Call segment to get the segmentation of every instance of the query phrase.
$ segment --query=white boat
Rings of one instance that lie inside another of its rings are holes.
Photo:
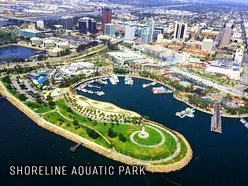
[[[162,86],[160,87],[152,87],[154,88],[150,91],[154,94],[161,94],[174,92],[172,91],[171,90],[166,88]]]
[[[88,90],[89,95],[90,94],[91,94],[95,93],[91,90]]]
[[[187,108],[184,110],[180,112],[176,112],[176,116],[181,117],[179,118],[184,118],[185,116],[189,117],[194,118],[194,112],[195,112],[194,108],[188,108],[190,107]]]
[[[102,91],[94,92],[97,94],[95,95],[102,96],[106,94]]]
[[[156,82],[150,82],[152,83],[144,84],[143,83],[142,87],[145,88],[150,86],[153,86],[157,84]]]
[[[129,85],[133,85],[133,81],[134,82],[132,78],[133,77],[126,76],[124,80],[125,82],[125,84]]]
[[[118,77],[114,74],[113,73],[109,79],[110,81],[113,85],[116,85],[119,81]]]
[[[87,92],[89,91],[85,89],[81,89],[82,92]]]
[[[247,122],[245,119],[241,118],[240,121],[242,124],[246,124]]]
[[[248,129],[248,123],[244,125],[246,126],[245,127]]]

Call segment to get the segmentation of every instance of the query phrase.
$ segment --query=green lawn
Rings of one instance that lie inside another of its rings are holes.
[[[176,148],[176,142],[173,137],[166,132],[158,128],[162,132],[166,139],[165,143],[161,146],[152,148],[146,147],[142,147],[135,144],[130,140],[130,136],[133,132],[141,130],[141,126],[137,125],[127,124],[120,124],[106,123],[93,121],[73,111],[69,112],[67,111],[68,107],[63,99],[61,99],[55,102],[60,112],[65,118],[62,117],[59,113],[55,112],[50,112],[43,115],[44,119],[74,133],[97,143],[106,147],[110,148],[109,144],[101,136],[96,139],[90,138],[86,131],[89,127],[94,129],[100,133],[107,138],[113,148],[114,148],[119,152],[130,156],[138,159],[149,160],[160,160],[161,158],[165,158],[171,155],[175,152]],[[138,139],[138,136],[135,136],[135,140],[141,143],[144,143],[152,145],[159,143],[161,140],[160,134],[156,131],[150,128],[146,127],[146,131],[151,135],[146,139]],[[111,127],[116,135],[116,137],[111,138],[108,134],[108,132]],[[120,134],[124,136],[126,140],[125,142],[120,141],[119,136]],[[75,126],[72,121],[78,120],[79,126]]]

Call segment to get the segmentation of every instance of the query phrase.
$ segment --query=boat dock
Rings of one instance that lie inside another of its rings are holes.
[[[80,146],[84,143],[78,143],[77,145],[70,147],[70,151],[75,152],[79,146]]]

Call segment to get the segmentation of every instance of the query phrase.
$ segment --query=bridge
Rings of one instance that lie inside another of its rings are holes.
[[[21,22],[30,22],[34,23],[38,21],[34,20],[33,20],[29,18],[14,17],[8,16],[0,15],[0,18],[6,19],[11,22],[16,22],[14,21]]]
[[[111,45],[115,45],[124,41],[124,37],[122,38],[121,38],[117,40],[111,41],[110,43]]]
[[[75,152],[76,151],[78,147],[82,145],[82,143],[78,143],[77,145],[70,147],[70,151]]]

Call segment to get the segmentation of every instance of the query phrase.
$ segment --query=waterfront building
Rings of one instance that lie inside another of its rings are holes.
[[[211,52],[213,44],[213,40],[211,39],[203,39],[202,46],[202,48],[201,49],[208,52]]]
[[[38,46],[42,44],[42,39],[37,37],[33,37],[29,40],[31,41],[31,45],[34,46]]]
[[[42,32],[35,30],[28,29],[24,29],[19,31],[19,36],[27,38],[38,37],[42,37],[43,36]]]
[[[214,113],[212,117],[211,118],[211,131],[219,133],[222,133],[221,117],[220,113],[221,103],[220,101],[214,101]]]
[[[111,23],[107,23],[109,24],[105,24],[105,35],[107,35],[113,37],[115,34],[115,25]]]
[[[47,39],[49,40],[45,40],[43,43],[45,48],[53,48],[55,45],[55,41],[53,40]]]
[[[103,8],[102,11],[102,31],[105,31],[105,25],[111,23],[112,21],[112,10],[109,8]]]
[[[229,45],[232,33],[232,25],[231,23],[227,23],[225,29],[224,27],[224,31],[220,41],[220,48],[228,47]]]
[[[135,38],[135,34],[136,28],[135,26],[127,25],[125,28],[125,40],[133,40]]]
[[[63,16],[62,19],[62,23],[63,29],[68,30],[72,30],[73,26],[73,17],[71,16]]]
[[[42,20],[38,20],[36,23],[36,27],[42,29],[44,29],[44,21]]]
[[[184,41],[186,37],[187,28],[187,24],[182,23],[180,22],[176,22],[175,26],[174,35],[174,39],[181,40],[183,40]]]

